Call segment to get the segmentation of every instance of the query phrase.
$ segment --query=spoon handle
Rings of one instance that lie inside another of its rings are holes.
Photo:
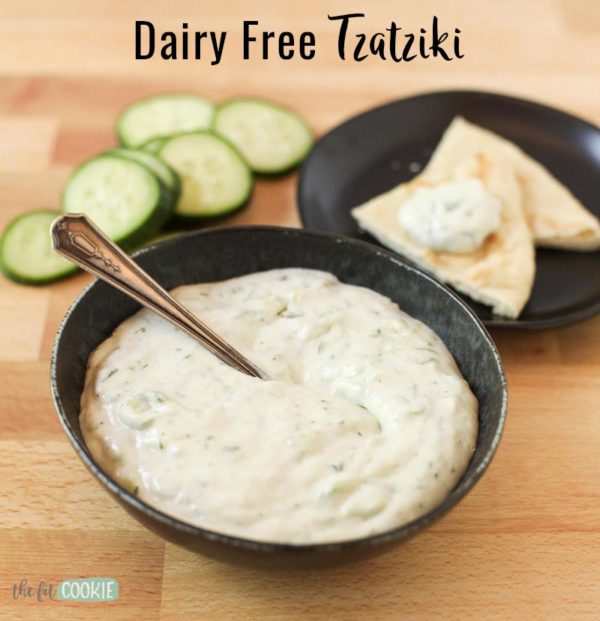
[[[58,217],[51,226],[51,236],[54,249],[61,255],[125,293],[141,304],[149,308],[187,333],[198,340],[210,351],[226,363],[240,371],[255,377],[266,379],[264,373],[197,318],[186,308],[172,297],[123,251],[109,240],[94,223],[84,215],[68,213]]]

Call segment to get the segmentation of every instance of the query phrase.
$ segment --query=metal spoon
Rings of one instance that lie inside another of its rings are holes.
[[[267,376],[245,357],[202,322],[180,303],[173,298],[125,253],[108,239],[92,221],[82,214],[64,214],[53,222],[50,232],[54,249],[63,256],[123,292],[201,342],[203,346],[232,367],[251,376],[267,380]]]

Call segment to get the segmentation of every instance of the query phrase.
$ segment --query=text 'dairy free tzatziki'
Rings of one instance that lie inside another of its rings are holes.
[[[474,450],[478,428],[478,403],[442,341],[427,326],[403,313],[391,300],[370,290],[340,283],[332,274],[304,269],[278,269],[215,283],[184,286],[174,290],[173,295],[269,375],[270,381],[253,378],[228,367],[186,334],[145,309],[125,321],[91,356],[82,397],[81,426],[87,445],[99,464],[114,478],[151,505],[181,520],[223,533],[269,542],[308,543],[340,541],[379,533],[411,521],[435,507],[448,495],[465,471]]]

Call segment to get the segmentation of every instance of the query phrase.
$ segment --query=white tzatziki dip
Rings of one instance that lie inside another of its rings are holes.
[[[453,253],[471,253],[478,249],[489,235],[498,230],[500,223],[501,204],[500,200],[488,192],[480,179],[470,178],[444,183],[434,187],[418,187],[401,207],[398,213],[398,221],[414,242],[437,251]]]
[[[273,381],[263,381],[243,374],[224,364],[192,338],[149,311],[142,310],[124,322],[90,357],[82,400],[81,425],[87,445],[99,464],[114,478],[151,505],[181,520],[223,533],[269,542],[308,543],[337,541],[379,533],[411,521],[435,507],[449,494],[464,472],[473,453],[478,430],[478,403],[442,341],[427,326],[405,314],[389,299],[369,289],[343,284],[329,273],[303,269],[278,269],[215,283],[178,287],[172,294],[269,375]]]

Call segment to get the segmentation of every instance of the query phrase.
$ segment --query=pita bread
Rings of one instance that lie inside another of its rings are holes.
[[[354,209],[352,213],[362,228],[368,231],[386,246],[406,256],[420,266],[475,300],[491,306],[495,313],[512,318],[517,317],[530,296],[535,270],[535,259],[532,237],[521,207],[521,193],[519,184],[511,168],[501,163],[492,162],[483,156],[478,156],[451,168],[446,173],[419,177],[388,192]],[[498,230],[487,238],[479,249],[469,254],[458,254],[436,251],[413,242],[398,221],[398,212],[405,200],[420,186],[433,186],[453,180],[476,177],[480,179],[490,193],[497,197],[502,203],[501,222]]]
[[[481,154],[493,162],[502,161],[513,167],[521,185],[523,196],[523,208],[537,245],[583,251],[591,251],[600,249],[600,223],[596,217],[584,208],[578,200],[539,163],[527,155],[514,144],[490,131],[477,126],[460,117],[456,117],[446,130],[430,161],[422,173],[425,177],[442,173],[452,167],[456,162]]]

